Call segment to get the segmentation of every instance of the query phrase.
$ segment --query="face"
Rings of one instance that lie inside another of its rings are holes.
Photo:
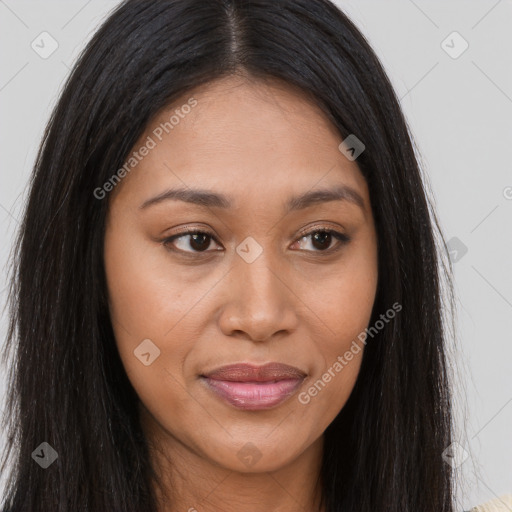
[[[190,92],[154,119],[133,149],[137,153],[121,181],[110,194],[104,255],[111,315],[119,353],[128,376],[139,397],[143,425],[166,444],[233,471],[271,471],[285,466],[322,441],[323,432],[347,402],[359,372],[364,346],[357,337],[369,324],[377,286],[377,242],[367,185],[355,161],[350,161],[337,149],[342,139],[321,111],[296,90],[276,82],[260,83],[232,77],[219,80]],[[228,364],[236,367],[217,371]]]

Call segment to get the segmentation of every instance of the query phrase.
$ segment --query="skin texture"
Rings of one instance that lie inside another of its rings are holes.
[[[298,393],[306,391],[345,353],[369,323],[378,281],[377,240],[367,185],[355,161],[350,161],[337,149],[342,139],[323,113],[299,91],[277,81],[262,82],[231,75],[189,92],[152,121],[133,149],[140,148],[150,135],[157,143],[111,193],[105,241],[105,263],[111,315],[119,353],[128,376],[139,397],[143,428],[150,444],[153,463],[163,482],[157,490],[162,511],[243,511],[252,512],[318,510],[318,479],[323,448],[323,433],[347,401],[359,372],[364,345],[348,364],[307,404],[300,403]],[[224,364],[281,362],[298,367],[308,374],[298,391],[278,407],[261,411],[246,411],[235,408],[208,390],[198,375]],[[141,204],[173,187],[209,189],[232,198],[233,208],[206,207],[169,199],[141,209]],[[340,185],[348,185],[362,197],[364,209],[349,200],[320,202],[287,214],[282,205],[293,195]],[[198,102],[159,142],[153,131],[192,96]],[[161,354],[147,367],[133,353],[144,339],[151,339]],[[250,236],[263,249],[259,257],[249,264],[235,250]],[[314,243],[314,233],[330,228],[352,238],[344,245],[334,238]],[[190,227],[215,236],[194,244],[183,228]],[[240,450],[254,456],[250,464],[240,456]],[[163,245],[166,238],[181,233],[183,237]],[[340,248],[329,255],[327,249]]]

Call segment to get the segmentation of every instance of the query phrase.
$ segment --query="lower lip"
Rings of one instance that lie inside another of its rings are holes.
[[[209,389],[228,402],[232,405],[240,409],[249,410],[260,410],[272,408],[282,403],[286,400],[295,392],[302,382],[302,379],[287,379],[274,382],[240,382],[216,380],[211,378],[203,377]]]

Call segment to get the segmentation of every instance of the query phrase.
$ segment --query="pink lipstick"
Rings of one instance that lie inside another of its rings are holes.
[[[260,410],[275,407],[289,398],[298,388],[306,377],[306,373],[295,367],[279,363],[269,363],[262,366],[241,363],[221,367],[201,375],[209,389],[235,407],[246,410]]]

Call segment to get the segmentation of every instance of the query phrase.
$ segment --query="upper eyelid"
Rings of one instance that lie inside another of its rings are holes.
[[[339,232],[346,229],[342,226],[335,225],[331,222],[326,220],[324,221],[318,221],[311,226],[299,230],[299,234],[302,236],[318,231],[334,231]],[[186,225],[180,229],[182,229],[182,231],[174,234],[167,237],[167,239],[174,237],[183,236],[189,234],[204,233],[209,235],[214,238],[217,236],[208,227],[196,226],[192,226]]]
[[[191,228],[185,227],[181,232],[173,234],[173,235],[166,237],[164,241],[170,240],[191,234],[206,234],[212,238],[218,243],[217,236],[212,232],[206,228]],[[324,231],[331,232],[335,232],[348,237],[345,233],[341,233],[338,228],[326,225],[317,225],[312,227],[301,230],[299,232],[300,237],[308,236],[316,232]]]

